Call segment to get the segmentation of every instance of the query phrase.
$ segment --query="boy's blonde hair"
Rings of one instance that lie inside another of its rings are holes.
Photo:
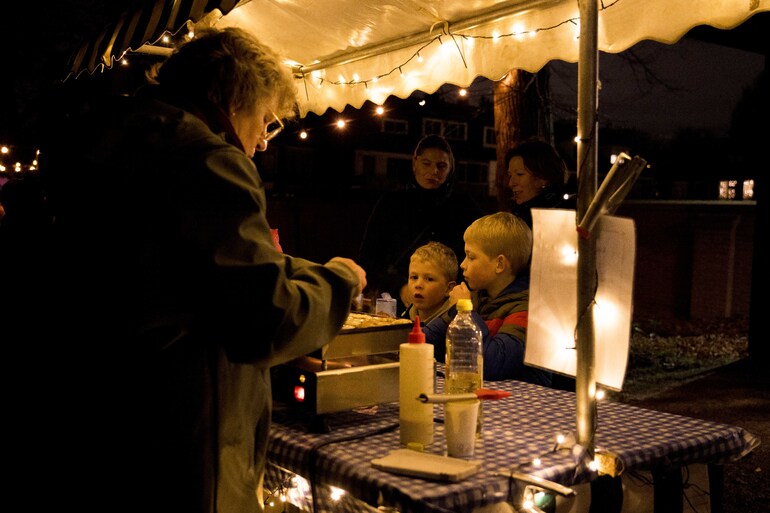
[[[448,282],[456,281],[459,268],[456,255],[452,249],[440,242],[430,242],[417,248],[411,256],[410,261],[418,260],[432,263],[439,268]]]
[[[467,228],[464,234],[464,242],[477,245],[489,257],[495,257],[500,254],[506,257],[514,274],[518,274],[529,265],[532,248],[532,233],[525,221],[509,212],[499,212],[478,218]]]

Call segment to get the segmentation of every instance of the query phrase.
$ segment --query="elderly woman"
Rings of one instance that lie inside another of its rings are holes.
[[[531,208],[552,208],[575,209],[575,195],[568,192],[566,186],[568,178],[568,173],[566,165],[553,146],[544,140],[533,138],[523,141],[507,151],[504,160],[509,177],[508,184],[513,194],[512,213],[521,218],[532,228]]]
[[[43,486],[59,506],[88,511],[239,513],[263,511],[261,490],[271,416],[270,366],[316,351],[336,335],[348,315],[351,301],[366,286],[365,271],[351,259],[336,257],[323,265],[279,253],[266,220],[266,200],[262,181],[251,156],[265,150],[295,106],[293,79],[275,52],[236,28],[202,33],[175,51],[159,69],[155,82],[133,96],[94,98],[53,128],[44,155],[59,242],[50,310],[46,312],[55,328],[45,334],[53,363],[43,374],[53,385],[45,412],[56,435],[45,444],[47,464],[55,464]]]

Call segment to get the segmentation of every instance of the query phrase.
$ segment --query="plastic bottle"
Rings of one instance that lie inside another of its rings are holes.
[[[420,320],[417,316],[412,330],[408,336],[408,342],[400,345],[399,361],[399,397],[400,401],[399,408],[400,438],[401,444],[406,446],[415,445],[424,447],[432,443],[434,435],[433,422],[434,416],[433,403],[424,403],[418,400],[420,393],[434,393],[435,374],[434,367],[434,346],[425,342],[425,336],[420,326]]]
[[[483,357],[482,346],[483,338],[481,330],[472,317],[472,303],[470,299],[460,299],[457,303],[457,314],[448,327],[446,337],[445,393],[475,393],[483,384]],[[480,408],[477,424],[477,436],[481,435],[482,416]]]

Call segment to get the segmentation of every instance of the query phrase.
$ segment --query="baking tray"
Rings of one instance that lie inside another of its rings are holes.
[[[312,355],[323,360],[329,360],[350,357],[394,352],[398,352],[400,344],[408,342],[408,333],[412,330],[413,323],[408,320],[390,319],[386,321],[377,316],[365,314],[354,314],[356,315],[370,317],[372,322],[380,321],[393,323],[393,324],[365,327],[343,328],[333,340]]]

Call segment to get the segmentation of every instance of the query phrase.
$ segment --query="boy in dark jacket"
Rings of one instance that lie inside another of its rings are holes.
[[[524,360],[528,310],[529,286],[528,264],[532,246],[532,233],[524,221],[509,212],[499,212],[476,219],[464,232],[465,258],[460,265],[465,282],[454,288],[451,295],[455,301],[461,298],[471,298],[474,306],[474,316],[483,333],[484,380],[515,379],[541,385],[551,386],[552,373],[524,365]],[[456,314],[456,307],[452,307],[448,312],[427,324],[424,330],[427,342],[434,344],[436,360],[444,362],[446,349],[445,342],[447,327]]]

